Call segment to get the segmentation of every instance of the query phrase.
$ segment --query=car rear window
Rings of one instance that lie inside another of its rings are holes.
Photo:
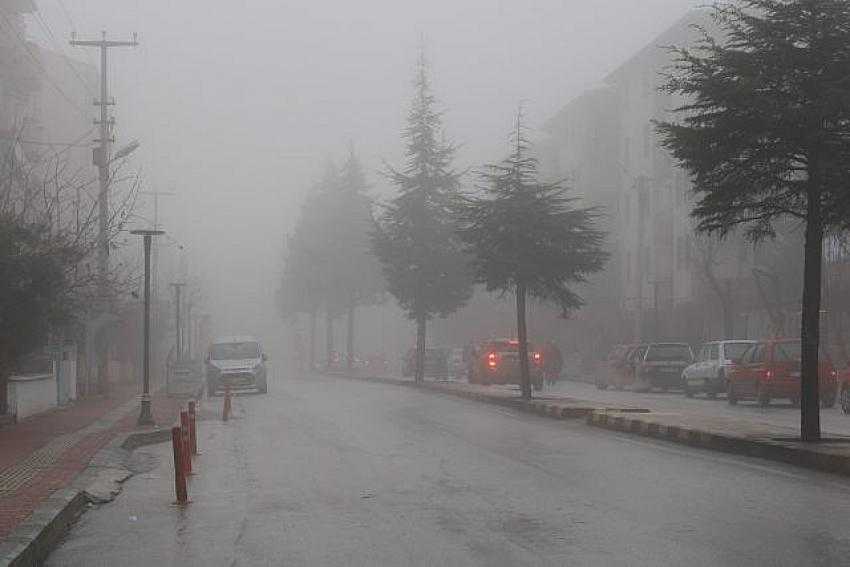
[[[801,358],[801,343],[797,341],[790,342],[776,343],[774,347],[774,361],[799,361]]]
[[[665,345],[651,345],[646,355],[645,360],[650,361],[662,361],[685,360],[691,360],[691,350],[687,345],[667,344]]]
[[[746,343],[725,343],[724,350],[725,356],[727,360],[739,360],[751,345],[752,344]]]

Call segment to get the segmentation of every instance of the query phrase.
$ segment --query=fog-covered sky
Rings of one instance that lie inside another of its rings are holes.
[[[204,276],[207,297],[217,306],[218,325],[240,331],[255,315],[269,312],[282,239],[296,217],[299,202],[326,156],[342,156],[350,140],[371,172],[385,159],[396,163],[401,157],[399,138],[411,92],[412,69],[420,39],[424,38],[449,136],[462,145],[458,166],[466,167],[501,158],[517,103],[524,100],[531,126],[539,126],[573,96],[598,83],[603,76],[700,2],[691,0],[267,0],[36,0],[47,27],[31,25],[31,37],[48,46],[57,47],[49,35],[64,41],[74,29],[82,37],[96,36],[104,29],[115,39],[139,32],[139,48],[112,50],[111,88],[117,100],[118,144],[137,137],[143,145],[133,157],[135,165],[143,169],[148,189],[179,192],[179,197],[161,199],[162,220],[171,234],[186,245],[192,267]],[[96,64],[96,52],[62,44],[63,51]],[[373,175],[376,192],[383,181]]]

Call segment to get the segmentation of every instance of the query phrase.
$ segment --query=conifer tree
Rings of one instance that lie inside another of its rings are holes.
[[[529,368],[526,310],[527,297],[531,297],[557,305],[565,314],[583,304],[581,297],[574,291],[573,285],[584,282],[588,275],[601,270],[608,256],[601,246],[605,235],[594,227],[597,215],[595,209],[575,207],[577,198],[568,196],[561,182],[545,183],[538,179],[538,161],[530,155],[530,146],[524,134],[521,111],[517,116],[511,155],[498,164],[487,165],[480,174],[481,194],[467,197],[458,206],[461,236],[469,247],[476,281],[485,285],[488,291],[515,294],[522,396],[530,400],[532,393]]]
[[[373,233],[373,251],[381,263],[388,290],[396,299],[409,318],[415,322],[417,331],[415,381],[423,381],[427,323],[435,316],[446,316],[465,304],[471,296],[471,282],[466,255],[462,252],[451,208],[459,187],[460,175],[452,166],[456,148],[442,139],[442,114],[435,108],[436,102],[431,90],[425,56],[420,53],[415,77],[415,93],[403,135],[406,146],[406,162],[400,170],[387,165],[386,175],[398,190],[398,195],[386,205]]]
[[[698,200],[692,213],[698,222],[698,230],[724,236],[739,226],[754,240],[772,236],[779,219],[793,219],[805,226],[801,337],[802,341],[801,430],[803,440],[816,441],[820,436],[818,370],[823,248],[825,233],[848,228],[850,197],[846,182],[850,175],[850,84],[847,79],[850,66],[850,4],[844,0],[743,0],[715,5],[713,17],[722,34],[719,39],[704,30],[702,40],[693,48],[673,48],[677,61],[666,86],[669,92],[682,95],[686,102],[678,108],[679,120],[657,124],[664,144],[691,174]]]

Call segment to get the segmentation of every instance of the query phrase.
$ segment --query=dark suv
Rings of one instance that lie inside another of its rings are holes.
[[[683,370],[693,362],[693,354],[690,346],[686,343],[650,343],[645,349],[642,355],[634,359],[634,373],[635,377],[634,386],[634,391],[648,391],[654,388],[659,388],[665,391],[671,388],[679,388],[683,386],[682,376]]]

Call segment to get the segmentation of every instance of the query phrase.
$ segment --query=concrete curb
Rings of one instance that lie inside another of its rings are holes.
[[[53,549],[87,508],[90,501],[85,490],[70,487],[57,490],[41,504],[26,521],[19,525],[0,545],[0,567],[28,567],[41,565]],[[117,446],[124,450],[131,451],[142,446],[160,443],[171,439],[170,429],[160,428],[148,431],[130,432],[112,441],[107,448]],[[88,470],[84,470],[79,476],[85,475]]]
[[[586,417],[587,425],[665,440],[680,444],[722,452],[742,455],[780,462],[828,473],[850,476],[850,454],[838,454],[829,452],[830,443],[806,444],[796,441],[785,441],[769,437],[748,437],[708,431],[693,427],[665,424],[654,420],[651,413],[638,416],[601,411],[590,414]]]
[[[37,508],[27,521],[18,526],[0,546],[0,567],[16,567],[41,565],[55,545],[62,539],[72,525],[86,508],[88,501],[83,492],[67,488],[57,491]]]

